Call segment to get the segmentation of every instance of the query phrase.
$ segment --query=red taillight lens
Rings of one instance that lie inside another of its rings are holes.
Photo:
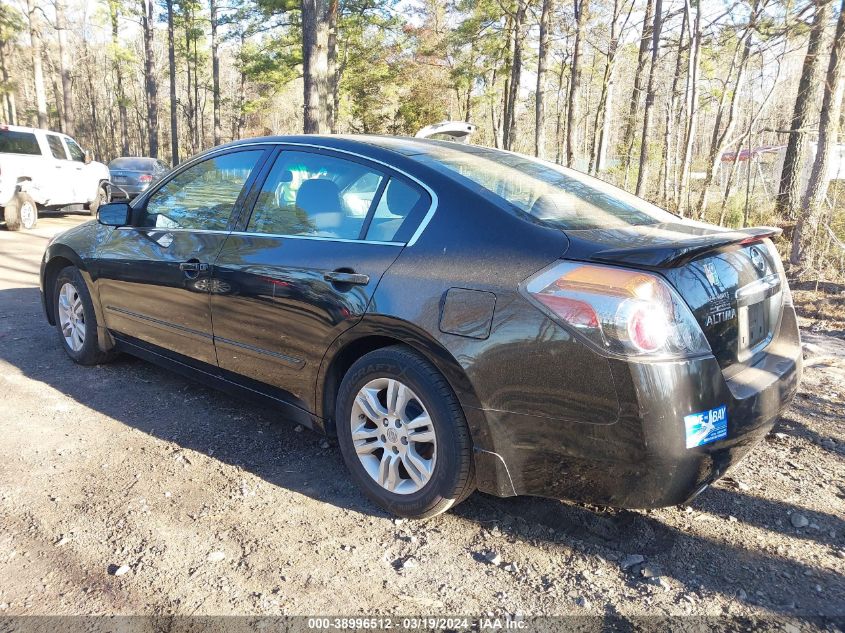
[[[598,318],[592,307],[586,302],[550,294],[544,295],[537,295],[537,299],[552,310],[555,313],[563,318],[569,323],[576,326],[598,327]]]
[[[152,182],[152,176],[148,174],[144,174],[139,177],[139,182],[144,183],[148,183]]]
[[[668,335],[668,325],[666,316],[662,310],[650,304],[642,304],[636,306],[627,317],[627,328],[629,339],[634,346],[644,352],[654,352],[661,349],[666,343]]]
[[[613,355],[651,359],[688,357],[709,354],[710,348],[697,322],[687,306],[667,282],[656,274],[611,266],[586,264],[571,262],[560,262],[539,273],[523,284],[524,295],[556,320],[575,331],[600,351]]]

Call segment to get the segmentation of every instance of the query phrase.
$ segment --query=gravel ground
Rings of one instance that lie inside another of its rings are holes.
[[[626,618],[661,615],[762,617],[823,616],[834,619],[812,625],[833,629],[845,614],[845,433],[842,426],[845,397],[845,341],[819,331],[806,333],[808,365],[800,394],[768,438],[727,477],[685,507],[646,512],[617,511],[533,498],[499,499],[477,493],[453,511],[425,522],[396,521],[372,505],[350,483],[335,442],[287,424],[277,412],[248,404],[129,357],[95,369],[75,366],[62,352],[56,333],[43,319],[37,287],[38,263],[49,236],[86,218],[43,218],[36,232],[0,234],[0,616],[46,614],[250,615],[573,614]]]

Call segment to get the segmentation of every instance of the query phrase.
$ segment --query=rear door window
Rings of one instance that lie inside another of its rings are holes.
[[[429,199],[427,194],[418,187],[393,176],[388,183],[379,201],[366,234],[366,241],[407,241],[419,222],[419,216],[428,206]]]
[[[38,142],[34,133],[8,130],[0,130],[0,153],[8,153],[32,155],[41,155],[41,151]]]
[[[47,134],[46,136],[49,148],[51,153],[54,158],[62,160],[67,160],[67,155],[66,153],[60,137],[53,134]]]
[[[323,154],[284,150],[277,159],[262,188],[247,226],[247,232],[281,235],[323,237],[343,239],[360,239],[368,213],[383,188],[384,174],[364,164]]]
[[[204,160],[183,170],[150,196],[140,223],[144,227],[157,227],[171,229],[226,230],[232,212],[246,182],[264,152],[263,149],[228,153]]]

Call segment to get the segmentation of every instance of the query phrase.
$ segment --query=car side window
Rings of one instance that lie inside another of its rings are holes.
[[[404,241],[408,239],[412,230],[416,225],[415,218],[419,215],[418,211],[428,199],[427,195],[418,188],[400,179],[393,177],[389,181],[380,199],[366,234],[366,241]]]
[[[67,160],[68,158],[60,137],[53,134],[47,134],[46,137],[49,148],[51,153],[54,158],[62,160]]]
[[[143,227],[175,228],[213,230],[226,230],[231,213],[243,187],[265,150],[250,150],[224,154],[204,160],[185,169],[152,194],[148,200],[138,224]]]
[[[84,152],[74,140],[69,138],[65,138],[65,141],[71,160],[80,162],[84,162],[85,158]]]
[[[298,236],[312,236],[348,239],[359,239],[365,220],[385,178],[382,173],[360,163],[322,154],[296,151],[282,151],[276,160],[257,199],[247,227],[247,232]]]

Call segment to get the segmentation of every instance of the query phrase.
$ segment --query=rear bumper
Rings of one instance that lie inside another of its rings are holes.
[[[482,451],[477,459],[479,487],[486,492],[502,495],[535,495],[624,508],[656,508],[684,503],[725,473],[768,433],[797,390],[803,369],[800,340],[793,310],[786,309],[778,337],[752,365],[726,379],[714,357],[683,362],[646,364],[610,361],[621,413],[613,424],[599,424],[494,411],[483,411],[488,431],[489,453]],[[688,449],[685,416],[724,406],[727,412],[727,437]]]

